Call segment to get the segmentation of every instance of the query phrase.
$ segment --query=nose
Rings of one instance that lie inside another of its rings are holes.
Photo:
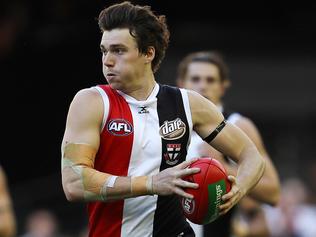
[[[109,67],[113,67],[115,62],[114,57],[109,51],[108,53],[104,54],[103,53],[102,59],[103,65]]]
[[[199,82],[198,86],[200,90],[201,91],[207,90],[206,89],[208,85],[207,81],[203,78],[199,81]]]

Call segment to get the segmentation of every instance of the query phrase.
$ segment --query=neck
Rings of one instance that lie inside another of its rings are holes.
[[[146,75],[146,78],[140,79],[141,83],[139,86],[134,88],[130,91],[126,93],[128,95],[140,101],[145,100],[148,98],[152,91],[156,83],[155,80],[153,73]]]

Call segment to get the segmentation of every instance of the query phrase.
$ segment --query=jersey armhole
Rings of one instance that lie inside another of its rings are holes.
[[[191,111],[189,102],[188,93],[186,89],[180,88],[181,96],[182,94],[183,103],[189,127],[189,139],[187,144],[187,148],[188,148],[191,142],[191,138],[193,127],[193,125]]]
[[[91,87],[97,90],[101,96],[102,98],[104,110],[102,122],[101,127],[101,134],[103,130],[107,120],[109,113],[109,99],[106,93],[101,87],[95,86],[93,87]]]

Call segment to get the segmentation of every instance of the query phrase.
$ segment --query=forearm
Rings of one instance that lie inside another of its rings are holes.
[[[236,179],[236,183],[244,193],[245,194],[249,192],[258,182],[262,176],[265,168],[265,163],[254,145],[250,146],[248,146],[242,150],[241,154],[240,155],[240,161],[237,173]]]
[[[119,199],[123,199],[138,196],[152,194],[152,176],[124,177],[120,177],[110,174],[101,172],[94,169],[94,162],[96,151],[94,148],[87,144],[67,144],[64,149],[62,161],[62,180],[63,186],[67,199],[71,201],[105,201]]]
[[[82,169],[81,174],[74,172],[74,170],[70,168],[63,168],[63,186],[66,196],[69,201],[106,201],[122,199],[139,196],[152,194],[152,177],[148,176],[129,177],[115,176],[109,174],[103,173],[88,167],[76,167],[76,169]]]

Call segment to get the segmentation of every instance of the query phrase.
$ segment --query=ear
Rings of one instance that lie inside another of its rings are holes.
[[[151,63],[155,57],[155,48],[153,46],[149,46],[145,55],[146,61],[146,63]]]
[[[184,87],[184,81],[179,78],[177,78],[176,83],[177,87],[182,88]]]
[[[223,87],[225,90],[229,88],[231,85],[231,81],[229,79],[225,79],[223,82]]]

